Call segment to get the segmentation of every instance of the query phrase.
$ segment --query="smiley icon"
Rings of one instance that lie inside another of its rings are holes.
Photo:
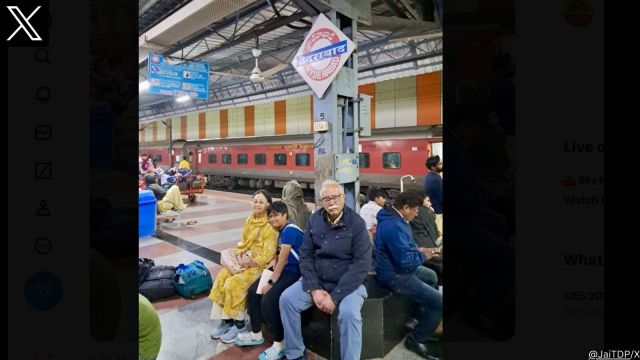
[[[52,243],[51,243],[50,239],[49,239],[45,237],[41,237],[36,240],[36,241],[34,245],[35,251],[39,254],[43,255],[47,254],[51,251],[52,247]]]

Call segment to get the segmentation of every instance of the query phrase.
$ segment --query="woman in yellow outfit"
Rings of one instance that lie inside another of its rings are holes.
[[[187,208],[182,199],[182,196],[179,188],[177,185],[173,185],[167,191],[162,199],[157,202],[158,209],[160,213],[164,213],[171,210],[182,211]]]
[[[249,327],[245,324],[247,291],[252,284],[260,277],[263,270],[275,257],[278,244],[278,233],[269,223],[266,210],[272,201],[270,194],[264,190],[259,190],[253,195],[252,202],[253,213],[246,220],[242,229],[241,240],[236,248],[236,254],[248,254],[250,258],[244,265],[245,269],[235,275],[224,268],[218,273],[209,297],[213,303],[211,314],[211,318],[217,322],[211,334],[214,339],[220,338],[224,343],[232,343],[239,333],[248,331]]]

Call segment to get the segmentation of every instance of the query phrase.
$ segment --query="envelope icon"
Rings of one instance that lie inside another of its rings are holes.
[[[50,125],[36,125],[35,128],[35,140],[51,140],[52,136],[52,126]]]

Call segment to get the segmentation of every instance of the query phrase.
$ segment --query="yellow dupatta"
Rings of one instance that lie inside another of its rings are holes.
[[[236,253],[240,254],[248,252],[253,260],[261,267],[265,266],[272,260],[276,253],[278,242],[278,233],[270,224],[266,216],[258,218],[253,214],[248,217],[243,226],[241,236],[241,240],[236,248]]]

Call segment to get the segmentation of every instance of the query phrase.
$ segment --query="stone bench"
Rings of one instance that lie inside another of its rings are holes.
[[[394,294],[379,284],[375,279],[374,275],[370,274],[367,279],[367,288],[368,296],[363,305],[361,313],[363,320],[362,329],[363,339],[361,359],[382,358],[390,352],[406,335],[407,331],[404,325],[413,308],[413,302],[408,298]],[[337,315],[331,316],[318,310],[315,306],[301,313],[302,321],[302,330],[305,346],[311,351],[327,359],[340,359],[340,336]]]

